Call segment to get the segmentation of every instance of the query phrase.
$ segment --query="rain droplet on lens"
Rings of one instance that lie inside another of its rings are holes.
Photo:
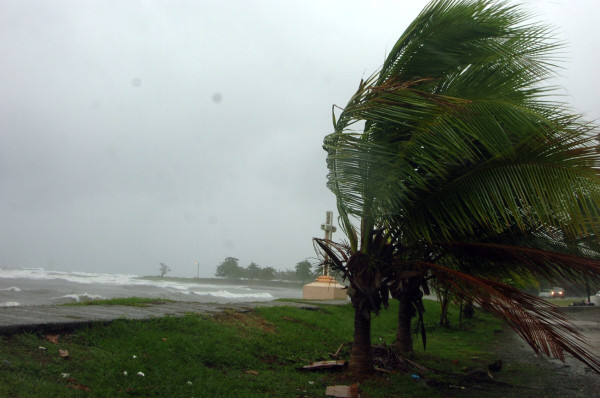
[[[139,78],[133,78],[131,81],[131,85],[136,88],[141,86],[142,82],[143,81]]]
[[[222,100],[222,96],[221,94],[217,92],[218,93],[214,93],[212,97],[213,102],[218,103],[220,103]]]

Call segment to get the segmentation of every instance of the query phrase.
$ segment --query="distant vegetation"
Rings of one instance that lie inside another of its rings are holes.
[[[263,268],[252,261],[246,268],[239,266],[239,259],[232,257],[228,257],[217,267],[215,276],[222,278],[239,279],[262,280],[268,281],[273,280],[293,281],[308,282],[314,278],[313,267],[309,261],[305,260],[297,263],[294,270],[278,271],[271,267],[267,267]]]
[[[163,263],[160,263],[159,272],[160,272],[160,276],[163,277],[169,272],[171,271],[170,267]]]

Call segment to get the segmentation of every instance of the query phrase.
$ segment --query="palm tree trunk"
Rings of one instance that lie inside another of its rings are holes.
[[[450,328],[450,323],[448,317],[448,310],[450,298],[450,294],[448,290],[446,290],[442,292],[440,299],[440,303],[441,309],[439,325],[446,328]]]
[[[354,327],[354,337],[349,364],[349,371],[357,375],[367,375],[374,372],[371,347],[371,327],[370,310],[367,317],[355,304]]]
[[[474,300],[470,299],[466,301],[466,302],[463,309],[463,314],[466,320],[467,319],[472,319],[474,314],[474,310],[473,301]]]
[[[393,345],[393,349],[397,352],[408,353],[413,351],[411,324],[411,320],[414,314],[412,307],[412,303],[407,294],[402,294],[398,299],[399,303],[398,320],[398,326],[396,334],[396,339]]]

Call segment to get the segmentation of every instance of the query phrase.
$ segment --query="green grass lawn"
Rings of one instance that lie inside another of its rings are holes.
[[[59,335],[58,344],[53,344],[43,335],[23,333],[2,337],[0,341],[0,397],[125,396],[194,397],[280,397],[323,396],[327,385],[352,383],[345,372],[305,372],[296,369],[313,361],[331,359],[328,354],[336,351],[341,344],[352,341],[353,310],[350,305],[340,306],[322,306],[318,311],[288,307],[261,308],[247,313],[229,312],[211,317],[205,316],[166,317],[147,321],[120,320],[104,325],[99,323]],[[446,372],[456,372],[490,362],[494,359],[488,352],[497,334],[503,327],[501,322],[486,314],[478,313],[473,321],[459,325],[456,319],[457,309],[453,308],[452,329],[438,328],[439,304],[427,301],[426,322],[428,331],[427,350],[423,351],[419,339],[414,342],[417,349],[413,359],[424,366]],[[440,394],[407,373],[390,373],[364,381],[360,385],[362,397],[436,397]],[[392,344],[394,339],[397,308],[393,302],[391,308],[373,319],[372,339],[374,344]],[[59,354],[59,349],[68,350],[69,356],[64,360]]]

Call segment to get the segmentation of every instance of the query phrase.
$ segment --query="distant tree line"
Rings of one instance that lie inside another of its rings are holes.
[[[228,257],[217,267],[215,276],[223,278],[240,279],[267,280],[275,280],[294,281],[307,282],[311,281],[314,277],[313,267],[309,261],[305,260],[297,263],[294,270],[278,271],[271,267],[261,267],[252,261],[246,268],[239,266],[239,259],[232,257]]]

